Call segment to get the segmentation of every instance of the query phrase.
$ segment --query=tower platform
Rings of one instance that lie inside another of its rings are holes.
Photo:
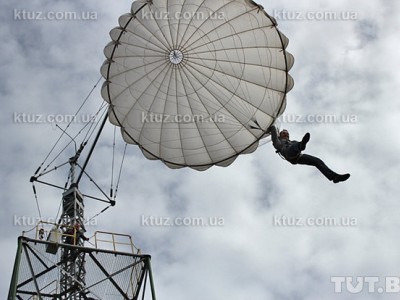
[[[43,226],[37,227],[35,239],[24,236],[18,237],[18,246],[8,298],[8,300],[21,299],[63,299],[112,300],[155,299],[153,281],[150,260],[150,255],[143,254],[133,245],[131,236],[99,231],[95,233],[93,247],[85,247],[62,243],[63,239],[57,236],[62,231],[44,231]],[[145,297],[145,291],[148,277],[150,282],[151,293]],[[70,265],[74,264],[84,265],[84,271]],[[66,277],[69,282],[68,285],[62,284]],[[80,276],[80,271],[85,272],[85,276]],[[78,260],[83,260],[84,264],[77,263]]]

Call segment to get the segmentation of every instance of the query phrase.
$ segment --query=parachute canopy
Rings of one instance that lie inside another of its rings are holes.
[[[150,159],[159,159],[172,168],[189,167],[203,171],[213,165],[226,166],[232,163],[238,155],[253,152],[257,147],[260,139],[266,136],[265,130],[283,113],[286,105],[286,94],[293,86],[293,81],[288,73],[294,62],[293,56],[285,50],[289,40],[277,29],[275,20],[265,12],[263,8],[250,0],[167,0],[139,0],[132,3],[131,13],[122,15],[119,20],[119,27],[112,29],[110,34],[112,41],[104,48],[106,59],[100,71],[105,79],[102,89],[102,97],[110,104],[109,121],[120,127],[125,141],[139,146],[145,156]]]

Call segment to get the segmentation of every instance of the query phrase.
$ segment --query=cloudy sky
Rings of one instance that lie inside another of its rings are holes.
[[[131,234],[143,252],[151,254],[158,299],[255,299],[259,300],[308,299],[398,299],[400,291],[400,244],[398,231],[400,224],[399,184],[400,142],[397,135],[400,130],[400,103],[397,99],[400,89],[398,39],[400,5],[399,1],[382,1],[275,0],[261,2],[265,9],[278,20],[280,30],[290,39],[288,50],[296,59],[291,73],[296,84],[288,97],[288,106],[280,125],[290,130],[292,138],[301,138],[306,131],[312,133],[307,152],[319,156],[337,172],[351,172],[351,178],[346,183],[334,184],[328,181],[315,169],[303,166],[293,166],[279,158],[269,142],[252,154],[241,156],[228,168],[213,167],[203,173],[188,169],[170,170],[161,163],[146,160],[136,147],[129,148],[116,206],[96,218],[96,224],[88,227],[89,236],[97,229]],[[1,173],[2,208],[0,214],[2,254],[0,260],[2,273],[0,287],[1,298],[7,294],[17,245],[17,238],[39,214],[29,179],[45,157],[60,134],[50,116],[59,116],[60,126],[66,125],[63,115],[74,113],[100,77],[99,69],[104,59],[103,48],[109,40],[108,31],[117,25],[118,16],[130,10],[130,1],[48,1],[42,0],[20,1],[4,0],[1,5],[1,25],[0,88],[2,107],[0,115],[2,148]],[[104,134],[89,170],[107,190],[110,180],[109,170],[112,157],[112,129],[109,125]],[[61,197],[60,191],[38,186],[40,214],[44,219],[56,216]],[[149,216],[171,220],[191,220],[195,217],[212,222],[214,226],[158,226],[145,220]],[[43,20],[49,12],[76,12],[86,20]],[[97,87],[82,112],[88,115],[94,113],[103,101]],[[105,206],[88,201],[88,218],[99,212]],[[350,284],[356,284],[356,277],[365,282],[358,292],[353,291]],[[60,170],[53,178],[65,182],[67,174]],[[371,276],[379,281],[369,291],[367,282]],[[353,276],[349,285],[331,282]],[[74,154],[71,147],[65,154],[64,161]]]

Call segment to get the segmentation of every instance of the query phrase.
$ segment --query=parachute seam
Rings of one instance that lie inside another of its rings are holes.
[[[178,95],[177,71],[176,68],[175,68],[171,66],[171,67],[175,74],[175,91],[176,107],[177,114],[179,114],[179,110]],[[181,125],[179,121],[178,124],[178,130],[180,138],[180,143],[181,147],[180,148],[182,151],[182,157],[185,164],[186,166],[187,164],[187,162],[185,156],[185,150],[183,147],[183,142],[181,130]],[[189,105],[190,107],[190,102]],[[179,70],[179,67],[178,68]]]
[[[157,96],[160,91],[161,90],[157,89],[157,93],[155,94],[152,102],[150,106],[150,110],[152,108],[155,102]],[[145,125],[143,125],[139,133],[139,142],[140,142]],[[165,79],[166,78],[169,71],[167,70],[161,82],[162,83]],[[161,139],[163,123],[160,126],[160,140],[161,142]],[[163,71],[170,68],[170,66],[167,62],[166,65]],[[161,144],[160,142],[159,149],[159,153],[161,154]],[[165,107],[166,105],[164,103],[164,113],[165,111]],[[159,75],[160,75],[164,72],[160,72]],[[153,83],[155,79],[151,82],[152,83]],[[140,97],[139,98],[144,94],[142,93]],[[152,141],[153,144],[156,143]],[[156,79],[158,77],[157,75]],[[167,101],[164,102],[167,103]],[[130,135],[129,136],[132,138]],[[149,150],[148,152],[150,153]],[[152,155],[154,156],[153,153]],[[140,144],[142,144],[141,142]]]
[[[232,22],[232,21],[248,14],[254,10],[254,9],[250,10],[247,10],[231,19],[230,18],[228,22],[225,22],[204,33],[204,35],[207,35],[221,27]],[[189,45],[185,45],[185,48],[190,49],[191,46],[201,39],[202,38],[198,38],[198,39],[194,41],[190,44]],[[195,32],[201,28],[201,26],[211,17],[208,17],[197,29],[192,35],[193,36]],[[250,30],[246,30],[242,32],[235,32],[235,35],[245,32],[254,30],[254,28]],[[222,8],[233,2],[228,2],[227,4],[221,7],[217,10],[215,11],[219,11]],[[231,35],[228,35],[223,38],[231,36],[233,35]],[[271,27],[271,25],[267,26],[264,27]],[[191,48],[191,50],[195,49],[197,48]],[[221,39],[222,38],[218,39],[221,40]]]
[[[210,15],[201,23],[191,35],[182,46],[183,49],[187,49],[201,38],[197,39],[190,44],[188,45],[186,45],[188,42],[194,35],[204,24],[206,22],[210,19],[211,15]],[[219,11],[224,8],[225,8],[230,4],[236,1],[230,1],[232,2],[228,2],[221,6],[217,9],[214,12],[214,13]],[[225,22],[220,25],[216,27],[208,32],[204,34],[205,36],[209,33],[223,25],[227,23],[229,23],[227,22]],[[229,20],[230,23],[230,21],[235,19],[236,17],[234,18]],[[248,12],[246,11],[244,14],[245,14]]]
[[[233,118],[238,119],[224,107],[227,105],[223,105],[208,88],[204,85],[203,84],[204,89],[206,89],[212,97],[214,97],[215,100],[220,103],[222,107],[226,109],[227,112],[232,115]],[[232,145],[230,141],[226,138],[227,141],[231,146],[235,153],[238,153]],[[188,69],[187,69],[192,75],[195,79],[197,77]],[[223,134],[220,127],[216,124],[217,128],[220,130],[221,134]],[[214,82],[220,86],[223,86],[219,84],[210,78],[211,81]],[[236,131],[236,133],[232,135],[232,136],[240,132],[240,129]],[[243,125],[241,122],[237,122],[239,123],[244,127],[244,123]],[[250,132],[255,138],[257,138],[254,134]],[[199,71],[196,72],[198,72],[201,74],[203,74]],[[231,102],[230,101],[229,99],[227,103]],[[201,97],[199,97],[199,98],[201,102]],[[192,68],[194,69],[193,66]],[[229,90],[228,91],[231,93]],[[197,95],[197,90],[196,93]],[[203,102],[202,104],[204,105]],[[208,111],[207,108],[206,110]],[[233,93],[232,95],[234,95]]]
[[[242,36],[238,35],[235,29],[234,27],[233,30],[237,35],[238,40],[239,38],[240,44],[241,53],[239,53],[239,49],[236,47],[236,52],[239,57],[239,54],[243,54],[244,63],[241,71],[241,75],[240,79],[239,86],[240,89],[243,94],[246,94],[243,88],[240,84],[243,79],[245,69],[246,65],[246,56],[243,49],[243,45]],[[239,103],[239,105],[243,110],[247,111],[247,115],[251,115],[254,117],[255,112],[252,112],[249,107],[248,107],[243,103]],[[245,87],[246,89],[247,94],[250,94],[248,88],[247,84]],[[222,43],[218,33],[218,31],[216,31],[218,38],[219,36],[219,41]],[[233,67],[232,62],[229,63],[233,70]],[[219,60],[218,62],[218,66],[221,67],[220,62]],[[233,40],[235,47],[236,43],[234,39]],[[235,90],[235,96],[237,92]],[[264,90],[264,94],[265,96],[265,92]],[[251,14],[248,15],[252,16]],[[259,109],[259,107],[256,108]],[[225,52],[226,54],[226,49]]]
[[[156,70],[161,66],[167,63],[166,61],[165,63],[165,55],[164,58],[159,60],[155,61],[136,67],[128,69],[125,65],[114,61],[115,64],[120,66],[124,67],[124,71],[120,71],[122,72],[116,74],[111,77],[108,78],[111,79],[112,79],[116,77],[130,72],[134,70],[140,69],[146,67],[159,63],[162,63],[156,67],[152,70],[150,71],[152,72]],[[139,78],[141,79],[145,77],[147,76],[145,75]],[[121,84],[119,84],[119,86],[124,86]],[[121,95],[121,93],[117,94],[120,95]],[[130,85],[128,87],[132,85],[130,83]],[[124,89],[123,93],[125,91]],[[113,84],[115,84],[114,82]]]
[[[282,51],[282,49],[281,47],[263,46],[252,46],[250,47],[243,47],[240,49],[265,49],[263,48],[270,49],[276,49]],[[225,49],[221,49],[213,50],[216,52],[230,50],[234,50],[238,48],[223,48]],[[202,51],[198,52],[191,52],[191,54],[198,54],[207,53],[207,51]],[[226,36],[228,37],[232,36],[231,34],[230,36]],[[197,48],[193,48],[191,49],[195,49]],[[204,45],[203,43],[202,47]]]
[[[216,83],[224,89],[231,93],[231,94],[236,96],[242,100],[245,101],[247,100],[237,95],[231,91],[227,89],[227,88],[211,78],[209,80],[214,82]],[[260,84],[254,83],[242,78],[240,80],[245,82],[251,84],[265,88],[265,87]],[[268,87],[270,90],[280,93],[284,93],[284,92],[279,90]],[[213,70],[216,72],[223,74],[221,71],[217,70]],[[257,109],[259,108],[253,105],[254,104],[248,103],[252,106]],[[234,76],[228,74],[224,74],[224,75],[232,77]],[[197,63],[193,62],[193,64],[200,66],[202,66]],[[205,74],[199,71],[198,72],[200,73],[204,75],[206,75]],[[272,117],[272,116],[267,113],[263,112],[266,114]],[[194,69],[196,69],[192,67],[194,66],[191,67]],[[225,105],[222,106],[225,107]],[[282,72],[284,72],[283,70]]]
[[[261,29],[260,22],[263,24],[263,20],[258,20],[257,16],[259,11],[258,10],[257,15],[251,14],[249,15],[254,19],[255,19],[258,25],[258,29],[263,33],[266,43],[266,44],[270,44],[270,40],[268,34],[270,32],[271,26],[267,29]],[[265,55],[265,53],[260,53],[260,49],[259,47],[255,47],[260,63],[262,60],[262,55],[267,57],[266,58],[269,65],[270,65],[272,60],[271,49],[272,48],[267,48],[263,51],[268,53],[269,55],[269,61],[268,59],[268,55]],[[272,71],[270,70],[279,70],[276,68],[272,68],[268,65],[266,72],[263,72],[262,73],[264,79],[267,84],[266,85],[270,84],[272,75]],[[265,100],[266,99],[268,99],[267,102],[268,103],[272,102],[267,93],[268,89],[264,89],[263,99],[264,101],[260,102],[260,103],[257,108],[259,111],[261,106]],[[256,32],[255,30],[251,31],[251,32],[255,41],[257,40]],[[254,120],[256,120],[256,116],[257,110],[253,115]],[[268,72],[269,77],[268,79],[265,73]],[[274,122],[275,118],[271,117]],[[239,38],[241,38],[240,36],[239,34]],[[247,90],[248,88],[246,84]],[[243,52],[245,52],[244,49]]]
[[[192,61],[188,61],[188,65],[199,73],[205,76],[206,77],[208,77],[208,81],[210,81],[210,80],[215,82],[216,81],[212,80],[212,76],[209,77],[205,74],[193,67],[195,66],[192,65],[196,65],[205,68],[211,68],[201,65],[198,63]],[[236,94],[237,87],[236,89],[235,88],[230,80],[228,81],[232,84],[232,88],[236,90],[235,93],[233,93],[224,86],[222,87],[226,90],[233,95],[237,95]],[[218,71],[217,70],[214,66],[214,69],[210,69],[214,72],[213,73],[217,71],[217,72],[221,73],[222,72]],[[226,104],[224,105],[214,97],[221,105],[224,109]],[[205,84],[203,84],[203,87],[205,87]],[[192,74],[195,78],[196,76],[193,75],[193,72]],[[242,75],[243,77],[243,73],[242,71]],[[234,79],[238,79],[240,78],[236,78]],[[234,76],[229,76],[232,77]],[[226,75],[225,73],[224,75]]]
[[[197,49],[197,48],[205,46],[206,44],[215,43],[216,41],[220,41],[229,37],[236,36],[240,36],[238,35],[242,33],[253,32],[257,29],[262,30],[260,29],[267,28],[273,28],[273,25],[269,24],[268,26],[263,26],[255,28],[253,28],[249,30],[245,30],[241,32],[236,32],[233,34],[225,36],[222,39],[219,35],[217,31],[216,31],[218,38],[201,45],[195,48],[190,49],[190,50]],[[243,15],[250,14],[248,15],[255,17],[251,14],[249,13],[253,10],[249,10],[244,13],[237,16],[233,19],[232,20],[242,17]],[[213,30],[210,30],[207,34],[211,32],[216,30],[217,28],[225,25],[230,23],[231,19],[229,22],[226,22],[217,27],[213,28]],[[196,41],[193,42],[193,43],[187,46],[188,47],[189,47],[195,43]],[[267,81],[265,82],[270,82],[271,78]],[[247,107],[242,107],[246,110],[247,110]],[[242,91],[243,92],[244,92],[242,88],[243,87],[240,87]],[[272,116],[270,116],[274,119],[276,117]],[[227,50],[223,49],[221,50],[227,52],[225,51]],[[264,98],[266,96],[265,92],[264,94]],[[241,49],[245,49],[242,46]],[[238,49],[237,47],[233,49]],[[214,51],[216,51],[215,48]]]
[[[246,33],[254,31],[257,29],[263,29],[275,27],[272,25],[265,25],[267,26],[263,26],[255,28],[244,30],[239,32],[235,32],[234,34],[227,35],[222,38],[221,38],[214,40],[210,40],[209,42],[205,43],[193,48],[190,48],[191,51],[198,48],[202,47],[207,44],[210,43],[212,43],[216,41],[220,41],[226,38],[232,37],[243,33]],[[268,48],[278,49],[282,49],[283,48],[279,47],[268,46]],[[258,48],[253,46],[254,47],[247,47],[248,48]],[[209,31],[208,33],[204,33],[207,34],[213,31]],[[246,47],[242,47],[242,48],[246,48]],[[194,43],[190,44],[193,45]]]
[[[234,95],[236,95],[238,90],[240,89],[240,91],[244,94],[245,94],[243,89],[240,83],[243,77],[245,68],[244,64],[240,71],[240,79],[238,75],[235,78],[240,80],[237,87],[235,88],[234,84],[230,79],[230,78],[235,76],[228,77],[230,76],[225,76],[225,77],[231,85],[234,91],[235,91]],[[243,45],[242,39],[239,35],[238,38],[240,42],[240,47],[235,48],[237,56],[241,55],[242,53],[245,60],[245,56],[242,49]],[[246,111],[249,116],[251,113],[249,109],[243,104],[245,103],[238,103],[239,107]],[[223,69],[220,63],[220,60],[217,60],[215,56],[216,64],[216,65],[213,71],[213,75],[216,70],[217,65],[219,67],[218,68],[222,70]],[[226,24],[235,32],[236,32],[235,28],[228,22],[224,23]],[[218,37],[217,41],[221,42],[221,38],[219,33],[220,32],[216,31],[215,32]],[[232,68],[233,73],[235,73],[233,67],[232,63],[229,63],[231,68]],[[233,40],[235,46],[236,46],[236,42],[237,41]],[[227,51],[224,51],[226,56],[228,56],[226,52]],[[239,53],[239,49],[241,49],[241,53]]]
[[[192,17],[189,23],[188,23],[184,33],[183,33],[181,41],[179,45],[179,48],[184,50],[184,46],[189,39],[193,36],[193,34],[190,36],[188,40],[186,40],[186,41],[182,46],[183,39],[185,36],[188,30],[188,29],[193,22],[193,18]],[[198,6],[196,10],[194,11],[193,15],[195,16],[199,10],[201,6],[205,3],[206,0],[203,0]]]
[[[179,33],[180,29],[181,22],[181,18],[178,19],[177,29],[176,38],[174,48],[180,48],[180,46],[178,46]],[[180,15],[182,15],[183,7],[185,6],[185,2],[184,1],[181,7]],[[183,34],[182,38],[184,36]]]
[[[267,66],[258,65],[254,63],[246,63],[246,65],[255,66],[261,66],[261,67],[279,71],[286,72],[283,69]],[[243,63],[238,61],[234,61],[219,59],[219,61],[224,62],[238,64],[245,64]],[[201,59],[203,58],[198,58],[191,56],[191,60],[205,60],[212,61],[212,59],[207,58]]]
[[[261,30],[264,28],[273,28],[273,26],[269,25],[267,26],[260,26],[256,28],[252,28],[251,30],[245,30],[241,32],[237,33],[234,29],[234,34],[228,35],[229,36],[224,36],[223,39],[230,37],[234,36],[238,36],[238,37],[241,41],[241,37],[239,35],[239,33],[241,33],[253,32],[257,29]],[[207,44],[214,43],[217,41],[221,41],[222,39],[219,35],[217,30],[216,32],[218,38],[211,41],[195,48],[190,49],[192,50],[201,47],[205,46]],[[244,13],[235,17],[235,19],[238,18],[242,17],[243,15],[248,14],[253,17],[255,17],[253,14],[250,14],[251,10],[249,11],[247,11]],[[244,106],[242,106],[243,109],[248,111],[249,115],[250,114],[252,113]],[[229,23],[231,22],[226,22],[222,24],[219,27],[227,24],[231,26]],[[240,47],[242,50],[244,49],[243,44],[242,42]],[[231,49],[238,51],[238,47],[234,48]],[[244,91],[240,85],[240,88],[241,90],[244,94]],[[270,77],[269,81],[266,80],[266,82],[271,82],[271,78]],[[222,49],[222,52],[223,50],[226,54],[226,49]],[[263,98],[265,98],[266,94],[264,91],[264,95]],[[215,27],[213,30],[209,31],[210,32],[215,31]],[[272,117],[274,120],[274,117],[273,116],[269,116]],[[258,109],[259,109],[259,107],[255,107]],[[256,20],[257,21],[258,21],[257,17]],[[271,73],[270,71],[269,69],[269,73]],[[243,76],[243,72],[242,70],[242,74]],[[195,40],[194,44],[196,42]],[[192,42],[191,46],[193,44]],[[188,48],[190,46],[189,44]],[[216,51],[215,48],[214,51]],[[248,92],[248,87],[247,90]]]
[[[170,49],[174,49],[174,43],[172,35],[171,27],[170,18],[167,18],[168,26],[168,30],[170,35],[171,41]],[[169,7],[169,0],[167,0],[166,4],[167,10]]]
[[[160,43],[162,46],[162,47],[153,42],[148,36],[147,38],[137,34],[136,32],[130,31],[129,32],[139,37],[145,41],[146,42],[155,46],[165,52],[166,49],[169,49],[169,45],[164,43],[160,41]],[[137,21],[141,26],[144,29],[151,34],[149,35],[153,37],[157,40],[159,39],[157,38],[159,37],[155,36],[154,32],[150,31],[141,21],[140,23],[140,19],[136,19]],[[165,39],[165,36],[164,37]]]
[[[271,87],[266,87],[260,84],[255,83],[251,82],[248,80],[241,78],[240,80],[250,84],[252,84],[260,87],[267,88],[273,91],[281,93],[285,94],[284,93],[286,92],[278,90]],[[221,73],[223,74],[221,71],[215,69],[215,72]],[[230,77],[234,77],[232,75],[228,74],[224,74],[225,75]],[[201,66],[200,64],[196,63],[193,62],[193,64],[200,66]],[[227,90],[223,85],[220,86]],[[283,73],[287,73],[285,71],[281,70]],[[216,82],[215,80],[209,79],[215,82]],[[254,104],[253,106],[255,107]],[[199,73],[201,73],[200,71]],[[203,75],[205,75],[204,73]],[[242,97],[241,99],[243,99]]]
[[[123,28],[123,31],[121,31],[118,38],[117,37],[117,42],[119,42],[119,41],[127,27],[139,11],[149,4],[147,2],[140,7],[128,21]],[[110,77],[110,74],[111,64],[109,64],[108,67],[106,80],[108,81]],[[111,105],[111,96],[110,92],[109,85],[107,85],[107,92],[110,103]],[[110,59],[112,59],[117,47],[117,44],[115,44],[111,54]],[[115,116],[115,112],[113,110],[113,112]],[[121,126],[122,128],[122,125]]]
[[[166,49],[169,49],[173,46],[171,45],[170,45],[166,36],[162,29],[157,21],[158,18],[156,17],[152,17],[154,18],[152,20],[156,23],[158,28],[162,34],[164,38],[166,43],[167,43]],[[150,7],[150,11],[153,16],[153,12],[151,8]]]
[[[124,29],[125,31],[130,33],[134,35],[145,42],[145,45],[153,45],[157,48],[160,49],[159,52],[165,55],[165,48],[163,48],[150,40],[149,38],[146,38],[138,34],[128,30]],[[125,41],[121,41],[121,37],[120,37],[114,42],[118,42],[120,44],[116,44],[115,47],[117,47],[120,45],[128,45],[138,47],[140,47],[146,50],[148,50],[144,47],[142,47],[135,44],[129,43]],[[152,34],[150,35],[155,37],[152,32],[145,27],[143,25],[138,19],[136,19],[140,25],[145,29]],[[151,50],[156,52],[158,50],[152,49]],[[165,45],[161,43],[162,46],[165,47]],[[120,29],[118,28],[117,28],[115,29]]]
[[[199,96],[196,89],[194,87],[189,78],[186,74],[183,68],[182,67],[182,72],[186,77],[186,78],[193,89],[195,91],[194,94],[196,94],[199,100],[199,103],[201,103],[205,110],[209,113],[208,109],[206,107],[201,100],[201,96],[200,98]],[[196,122],[196,125],[197,131],[207,153],[211,162],[212,162],[212,158],[208,148],[207,147],[199,128],[198,124]],[[193,114],[193,108],[192,108],[190,100],[188,98],[189,107]],[[184,84],[182,84],[186,94],[188,93]],[[221,130],[219,130],[221,134],[222,134]],[[181,78],[183,78],[183,77],[181,74]],[[215,126],[219,129],[217,125]]]
[[[226,105],[230,102],[232,101],[232,97],[225,103],[227,104],[222,104],[214,95],[206,86],[203,86],[221,105],[221,108],[223,108],[229,112],[232,116],[233,118],[237,119],[235,116],[226,109]],[[246,101],[246,99],[244,99],[236,94],[237,93],[233,93],[221,84],[211,78],[210,79],[210,80],[227,91],[233,96],[235,96],[244,101]],[[194,69],[198,72],[203,75],[206,75],[201,72],[192,67]],[[242,114],[244,117],[248,117],[246,115]],[[242,123],[239,123],[243,126],[246,126]],[[189,72],[195,77],[192,72]],[[256,137],[253,133],[251,134],[255,137]]]
[[[286,47],[283,41],[281,33],[277,27],[277,23],[272,21],[272,19],[267,12],[263,9],[264,14],[270,19],[273,23],[278,35],[281,42],[282,48],[282,50],[284,57],[286,69],[286,76],[285,89],[284,96],[282,99],[281,104],[278,111],[277,115],[279,115],[281,114],[281,110],[286,101],[286,96],[288,92],[288,83],[289,79],[288,66],[287,56]]]
[[[145,110],[142,106],[141,102],[139,101],[144,94],[146,94],[146,92],[149,88],[162,73],[163,72],[158,72],[158,75],[151,81],[149,81],[149,83],[137,99],[131,94],[132,97],[136,100],[125,116],[126,117],[123,117],[122,121],[124,124],[127,118],[127,117],[131,111],[135,109],[136,106],[138,106],[143,110]],[[128,86],[124,91],[130,89],[133,85],[141,80],[145,77],[148,77],[145,75]],[[164,62],[165,66],[163,70],[165,70],[167,67],[168,69],[168,64]],[[155,68],[149,73],[151,73],[157,70],[159,68]],[[141,130],[139,134],[141,135]],[[144,127],[143,125],[142,129],[143,131],[143,127]],[[126,132],[125,130],[124,128],[124,132]],[[153,102],[151,103],[154,103],[154,99]],[[131,139],[134,140],[135,142],[135,139]],[[160,65],[161,66],[164,64]]]
[[[159,156],[162,157],[162,151],[161,144],[163,133],[164,123],[164,119],[163,119],[160,126],[160,136],[159,151]],[[170,63],[169,65],[167,62],[167,69],[166,74],[164,78],[166,78],[169,73],[173,71],[171,71],[172,67]],[[166,99],[168,98],[170,85],[171,84],[172,76],[170,76],[169,79],[168,85],[168,89],[166,95]],[[163,115],[165,115],[167,103],[167,101],[166,100],[163,109]],[[148,150],[145,150],[149,153],[153,156],[154,156],[154,154]]]
[[[155,64],[161,62],[163,62],[159,65],[158,65],[148,73],[147,74],[140,77],[140,78],[126,86],[112,82],[112,84],[120,86],[125,88],[122,91],[113,98],[116,99],[134,84],[138,82],[144,78],[148,76],[146,75],[155,71],[165,64],[166,66],[167,62],[166,63],[164,59],[160,59],[160,60],[143,65],[130,69],[125,68],[126,67],[122,64],[115,62],[114,63],[120,66],[124,67],[124,68],[125,70],[113,76],[108,78],[109,79],[114,79],[115,77],[123,75],[132,71],[138,69]],[[110,103],[111,105],[111,100]]]

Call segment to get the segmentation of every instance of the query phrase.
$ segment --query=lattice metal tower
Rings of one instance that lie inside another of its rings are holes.
[[[94,235],[94,247],[86,247],[83,238],[87,239],[84,235],[84,194],[79,191],[78,184],[88,160],[88,156],[83,167],[79,166],[78,159],[83,149],[83,144],[74,157],[70,158],[66,164],[70,165],[68,181],[62,196],[62,213],[57,223],[41,222],[36,226],[36,234],[34,238],[30,238],[24,235],[18,238],[18,246],[10,288],[7,300],[23,299],[30,300],[44,299],[55,300],[117,300],[121,299],[128,300],[145,299],[145,291],[148,277],[151,289],[151,299],[155,299],[155,294],[150,261],[151,257],[143,254],[134,246],[130,236],[110,232],[96,231]],[[111,235],[112,246],[104,248],[97,245],[99,241],[104,242],[104,239],[97,239],[97,234],[107,234]],[[129,243],[117,242],[118,237],[129,237]],[[39,180],[40,175],[31,178],[32,182],[48,183]],[[123,249],[117,249],[116,244],[127,246]],[[75,174],[78,166],[80,170],[79,177]],[[112,207],[116,202],[108,199]]]
[[[78,159],[82,150],[82,146],[74,156],[69,159],[70,169],[69,177],[71,182],[69,189],[63,194],[62,203],[62,214],[59,221],[60,227],[65,234],[62,235],[62,242],[65,244],[71,244],[82,247],[84,246],[84,241],[79,236],[79,230],[83,230],[84,222],[84,207],[83,196],[78,189],[75,173]],[[85,262],[83,253],[78,250],[61,247],[61,262],[63,266],[60,272],[60,293],[63,299],[77,300],[82,299],[76,291],[85,286]]]

